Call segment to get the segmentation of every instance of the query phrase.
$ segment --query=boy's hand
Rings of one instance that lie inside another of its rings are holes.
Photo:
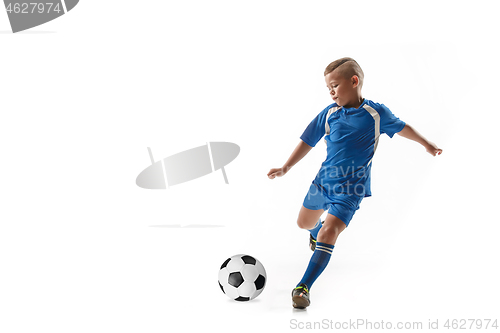
[[[430,141],[426,147],[427,152],[434,156],[439,155],[442,153],[442,149],[440,149],[433,143],[431,142]]]
[[[287,170],[284,168],[272,168],[267,175],[269,179],[273,179],[276,177],[281,177],[286,174]]]

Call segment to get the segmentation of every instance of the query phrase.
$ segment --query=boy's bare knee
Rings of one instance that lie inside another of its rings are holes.
[[[336,226],[329,225],[325,225],[321,230],[322,233],[329,238],[337,238],[340,233],[344,230]]]
[[[303,219],[298,218],[300,219],[297,220],[297,224],[299,228],[304,229],[310,229],[309,227],[309,223]]]
[[[297,224],[299,228],[308,230],[313,229],[321,215],[324,211],[322,210],[311,210],[307,209],[303,206],[299,213],[299,215],[297,219]]]

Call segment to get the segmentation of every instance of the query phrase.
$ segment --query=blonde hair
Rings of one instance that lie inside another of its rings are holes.
[[[364,74],[361,68],[357,62],[353,59],[348,57],[344,57],[336,60],[330,63],[326,68],[324,72],[325,76],[335,70],[339,71],[341,75],[348,79],[355,75],[359,78],[360,86],[363,86]]]

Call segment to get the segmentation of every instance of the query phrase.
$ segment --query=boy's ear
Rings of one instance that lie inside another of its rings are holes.
[[[359,77],[357,75],[353,75],[351,78],[351,82],[353,86],[353,88],[357,87],[359,84]]]

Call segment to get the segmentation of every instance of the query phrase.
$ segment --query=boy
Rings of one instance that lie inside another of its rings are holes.
[[[432,156],[441,155],[442,150],[426,139],[409,125],[395,117],[387,107],[363,98],[361,92],[364,76],[363,71],[353,58],[341,58],[329,64],[324,71],[326,84],[334,103],[325,108],[309,125],[303,133],[300,142],[282,168],[272,168],[267,175],[271,179],[283,176],[314,147],[324,135],[327,146],[327,157],[311,185],[300,210],[297,222],[299,228],[310,230],[310,245],[313,253],[305,273],[301,280],[292,291],[293,308],[306,308],[310,304],[309,291],[315,281],[328,264],[337,238],[348,225],[363,198],[371,196],[370,179],[372,159],[376,150],[380,134],[386,133],[392,138],[395,133],[422,144]],[[318,220],[325,210],[329,210],[325,221]]]

